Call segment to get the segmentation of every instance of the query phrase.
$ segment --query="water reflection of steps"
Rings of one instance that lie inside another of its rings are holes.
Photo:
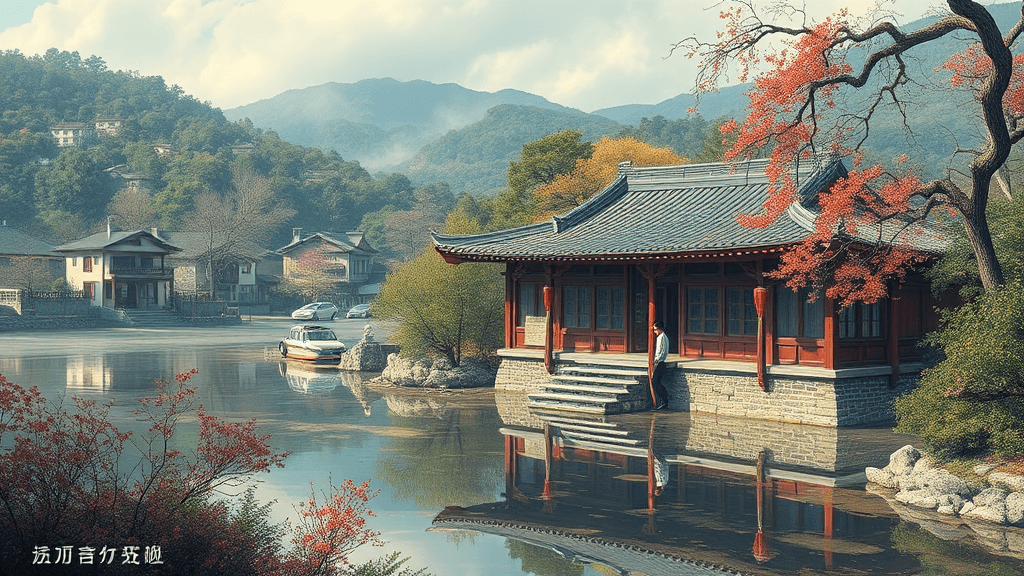
[[[529,408],[538,412],[605,414],[625,413],[650,408],[646,366],[575,364],[559,366],[558,371],[540,392],[529,394]]]
[[[133,327],[140,328],[159,328],[180,327],[184,326],[178,316],[171,311],[167,310],[166,309],[130,309],[126,310],[126,314],[131,321]]]
[[[574,441],[634,447],[640,444],[641,440],[630,438],[630,432],[621,428],[615,423],[586,419],[548,415],[539,415],[540,419],[548,423],[559,431],[563,437]]]

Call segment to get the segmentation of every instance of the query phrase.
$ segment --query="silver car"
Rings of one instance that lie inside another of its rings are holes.
[[[339,314],[340,310],[335,304],[328,302],[315,302],[306,305],[292,312],[291,318],[301,320],[332,320]]]
[[[370,304],[359,304],[351,308],[347,313],[346,318],[368,318],[371,316],[370,311]]]

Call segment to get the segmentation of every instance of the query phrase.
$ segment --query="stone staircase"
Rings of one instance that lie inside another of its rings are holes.
[[[178,316],[173,311],[156,308],[146,309],[129,309],[125,310],[128,317],[131,322],[132,327],[139,328],[155,329],[164,328],[177,328],[185,326]]]
[[[633,412],[650,409],[652,405],[645,366],[635,365],[616,365],[576,363],[559,366],[557,374],[552,376],[552,382],[545,385],[542,391],[528,395],[530,409],[536,412],[560,413],[611,414]]]

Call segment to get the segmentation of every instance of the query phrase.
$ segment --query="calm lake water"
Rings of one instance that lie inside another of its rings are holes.
[[[139,398],[155,394],[154,381],[195,367],[199,400],[209,412],[231,419],[256,418],[262,431],[271,434],[274,451],[291,451],[284,468],[259,476],[258,496],[275,502],[272,515],[280,522],[295,514],[291,506],[334,479],[368,480],[382,492],[370,503],[377,516],[370,521],[388,545],[358,550],[356,562],[397,550],[435,575],[710,574],[1023,574],[1024,532],[991,528],[980,531],[890,506],[884,496],[866,492],[858,475],[865,465],[885,465],[889,453],[912,440],[884,429],[837,430],[665,412],[628,415],[591,421],[531,413],[520,396],[487,390],[432,392],[370,387],[365,382],[371,376],[264,358],[264,346],[275,346],[292,322],[285,319],[257,319],[240,327],[151,331],[126,329],[4,334],[0,373],[17,384],[38,386],[48,398],[67,395],[114,402],[114,417],[123,428],[137,425],[131,413]],[[342,340],[353,345],[363,330],[361,320],[333,323]],[[758,476],[757,454],[763,454],[764,472]],[[180,438],[195,437],[189,423]]]

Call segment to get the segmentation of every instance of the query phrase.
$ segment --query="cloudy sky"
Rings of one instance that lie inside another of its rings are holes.
[[[691,90],[696,63],[678,55],[666,59],[671,44],[689,35],[712,36],[719,23],[716,0],[213,0],[0,0],[0,47],[37,55],[52,47],[102,57],[111,69],[129,69],[156,76],[224,109],[275,96],[285,90],[332,82],[353,82],[367,78],[423,79],[437,83],[452,82],[485,92],[513,88],[539,94],[552,101],[587,111],[629,103],[653,104]],[[905,23],[925,15],[936,0],[895,0],[886,4]],[[854,13],[864,13],[875,0],[808,0],[809,11],[821,16],[847,4]]]

